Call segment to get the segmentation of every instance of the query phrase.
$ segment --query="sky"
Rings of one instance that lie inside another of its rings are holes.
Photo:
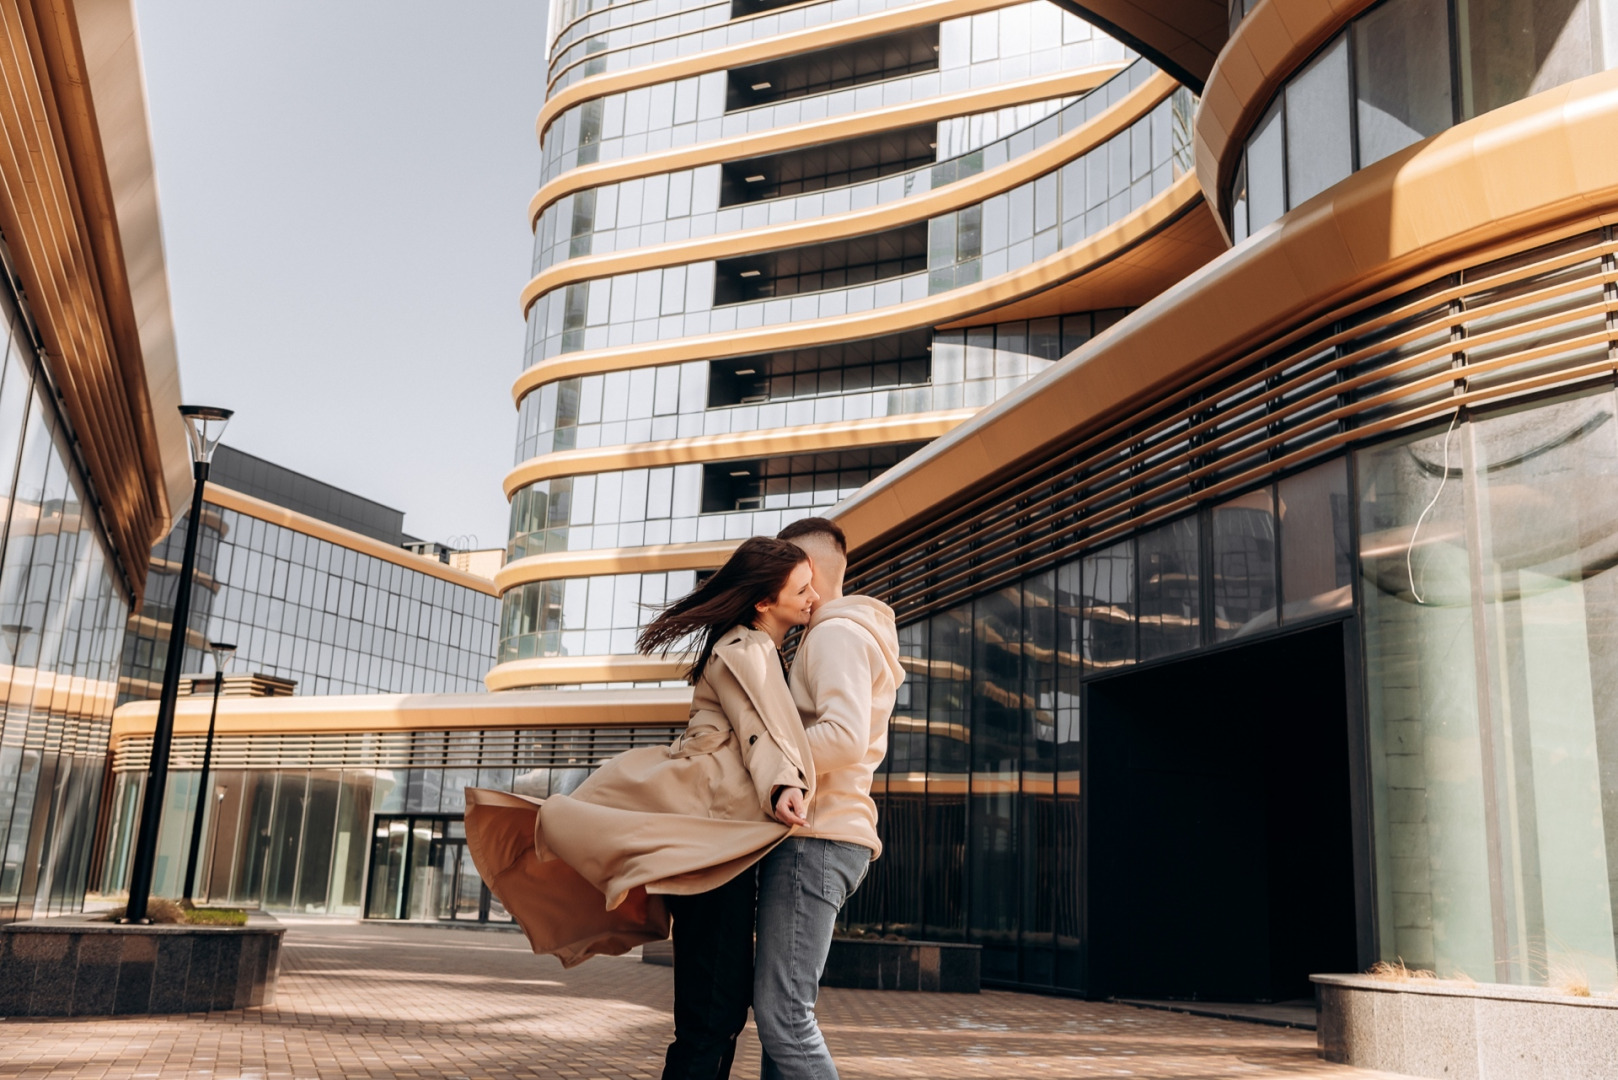
[[[255,3],[214,0],[136,0],[184,395],[188,402],[236,409],[225,443],[404,511],[406,531],[422,538],[504,546],[508,513],[500,482],[512,464],[516,417],[509,390],[520,368],[523,326],[517,297],[528,277],[532,241],[525,212],[540,172],[534,124],[544,90],[545,0],[277,0]]]

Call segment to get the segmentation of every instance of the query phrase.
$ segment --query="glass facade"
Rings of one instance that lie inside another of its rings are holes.
[[[299,694],[341,694],[387,692],[476,692],[493,661],[499,601],[490,593],[434,574],[425,559],[418,570],[407,555],[393,562],[358,545],[350,547],[205,501],[184,672],[210,671],[205,651],[208,640],[236,642],[233,670],[266,674],[297,681]],[[153,549],[145,600],[124,642],[119,702],[155,698],[160,688],[172,618],[172,603],[184,541],[184,519]]]
[[[1618,65],[1618,46],[1612,32],[1618,8],[1611,0],[1384,0],[1352,22],[1288,81],[1250,135],[1229,199],[1231,234],[1237,242],[1354,172],[1453,125],[1572,80]],[[1252,5],[1245,0],[1231,0],[1232,26]]]
[[[197,878],[197,897],[216,903],[258,905],[268,911],[372,918],[498,922],[510,919],[480,881],[464,846],[465,786],[476,786],[543,797],[572,791],[602,760],[632,747],[666,744],[678,733],[674,727],[639,728],[424,731],[385,730],[327,736],[221,735],[216,742]],[[180,890],[196,797],[201,737],[177,737],[154,873],[154,895],[174,895]],[[115,752],[103,890],[117,893],[126,883],[150,751],[149,736],[121,741]]]
[[[1618,263],[1618,238],[1602,229],[1459,272],[1341,314],[1323,328],[1207,376],[1195,395],[1141,410],[1124,432],[1039,464],[979,502],[910,525],[904,539],[854,565],[851,586],[895,604],[909,677],[892,719],[889,754],[876,787],[887,852],[844,916],[854,929],[982,943],[986,978],[1105,994],[1160,964],[1171,996],[1247,995],[1264,1001],[1271,987],[1307,989],[1306,972],[1398,961],[1451,978],[1545,986],[1618,987],[1618,696],[1610,691],[1618,600],[1618,404],[1604,276]],[[1153,947],[1213,910],[1218,931],[1160,958]],[[1231,990],[1220,978],[1261,956],[1255,989]]]
[[[852,930],[982,944],[985,979],[1085,991],[1082,694],[1085,683],[1138,663],[1187,654],[1223,641],[1350,614],[1351,556],[1347,466],[1338,459],[1003,586],[901,627],[900,639],[907,675],[890,727],[890,751],[874,787],[886,853],[843,914]],[[1284,593],[1283,569],[1296,579]],[[1283,612],[1282,595],[1299,598]]]
[[[739,292],[729,263],[707,261],[606,276],[553,289],[539,296],[528,310],[527,368],[563,354],[838,316],[910,302],[1014,271],[1083,241],[1137,211],[1191,169],[1190,121],[1196,101],[1181,89],[1123,131],[1081,156],[1009,191],[927,222],[926,260],[891,276],[822,286],[818,275],[808,291],[759,296]],[[1153,72],[1139,61],[1093,94],[998,144],[998,156],[1027,154],[1040,143],[1085,122],[1112,93],[1120,96]],[[981,170],[988,155],[979,150],[928,170],[935,186]],[[775,201],[815,218],[838,211],[839,197],[830,191]],[[718,211],[718,216],[734,213],[744,223],[750,213],[770,223],[776,220],[772,202]],[[831,258],[802,249],[769,255],[833,267]],[[900,177],[871,182],[878,190],[891,182],[895,193],[910,193]],[[665,197],[663,184],[644,193],[655,207]],[[734,261],[750,274],[762,257]],[[641,245],[659,241],[641,230],[636,235]],[[548,247],[542,224],[535,250]]]
[[[77,911],[82,907],[102,790],[119,655],[129,603],[125,585],[103,534],[68,433],[55,409],[55,393],[41,367],[28,329],[7,292],[0,291],[0,462],[6,462],[0,489],[4,496],[4,531],[0,538],[0,671],[5,675],[0,717],[0,922]]]

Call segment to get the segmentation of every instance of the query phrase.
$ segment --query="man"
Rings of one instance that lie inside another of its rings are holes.
[[[813,754],[817,790],[801,826],[760,862],[753,1013],[764,1052],[761,1080],[835,1080],[838,1074],[815,1019],[814,1009],[837,915],[881,850],[875,805],[869,794],[875,770],[886,756],[888,723],[903,676],[893,612],[887,605],[867,597],[842,595],[847,546],[841,528],[824,518],[805,518],[786,527],[777,536],[801,547],[811,557],[813,589],[821,596],[794,660],[789,683]]]

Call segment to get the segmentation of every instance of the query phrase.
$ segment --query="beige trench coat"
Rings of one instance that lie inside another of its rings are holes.
[[[480,789],[467,789],[466,831],[468,847],[483,879],[527,934],[535,952],[555,954],[568,967],[597,954],[615,955],[669,934],[669,919],[660,894],[699,894],[725,883],[758,860],[791,832],[773,818],[772,794],[780,785],[803,787],[812,798],[815,772],[810,749],[770,637],[740,625],[723,636],[694,691],[688,728],[670,745],[632,750],[608,760],[570,795],[541,799]]]

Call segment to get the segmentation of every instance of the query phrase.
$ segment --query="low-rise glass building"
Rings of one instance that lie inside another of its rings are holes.
[[[494,582],[406,549],[403,513],[228,447],[219,447],[205,494],[185,670],[202,673],[210,640],[236,644],[232,670],[290,680],[299,696],[326,699],[345,694],[479,694],[494,658],[498,603]],[[327,762],[300,737],[288,748],[268,732],[238,754],[233,735],[220,738],[203,807],[208,860],[198,868],[199,897],[316,913],[356,914],[370,813],[426,807],[405,768],[392,795],[386,778],[373,802],[371,776],[398,756],[340,753],[333,769],[305,776],[308,769]],[[150,700],[154,708],[135,715],[153,716],[172,623],[172,603],[185,517],[152,551],[148,593],[126,636],[120,685],[122,701]],[[118,894],[125,888],[150,758],[150,737],[114,742],[109,799],[96,878],[101,893]],[[199,792],[201,740],[178,738],[174,746],[152,888],[161,895],[179,891]],[[339,839],[334,813],[361,839]],[[363,736],[355,746],[373,747],[377,740]],[[434,784],[431,813],[440,814]]]

